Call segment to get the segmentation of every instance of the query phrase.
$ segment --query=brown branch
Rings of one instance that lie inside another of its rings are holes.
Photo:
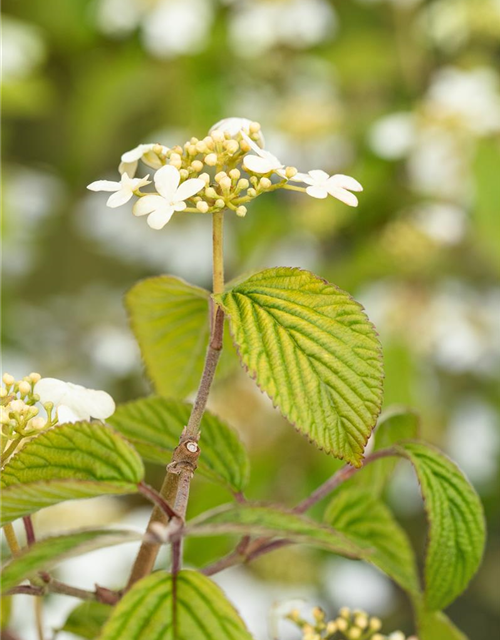
[[[146,496],[147,498],[161,509],[167,518],[169,520],[180,517],[175,510],[171,508],[167,501],[163,497],[160,493],[159,493],[152,487],[141,481],[138,486],[139,492]]]
[[[108,604],[115,604],[121,598],[121,593],[97,586],[95,591],[86,590],[74,587],[53,579],[47,573],[42,573],[41,577],[46,584],[43,586],[25,585],[21,585],[14,587],[7,592],[8,595],[14,595],[21,594],[39,597],[47,593],[53,593],[77,598],[85,601],[96,600]]]
[[[188,424],[181,435],[179,443],[172,455],[172,461],[167,467],[167,473],[159,495],[166,503],[174,506],[170,510],[183,520],[186,512],[189,495],[190,483],[197,465],[197,460],[200,454],[200,449],[198,445],[200,426],[222,348],[224,324],[224,311],[218,306],[211,324],[210,340],[207,351],[203,373]],[[147,575],[152,571],[161,544],[147,538],[142,544],[135,562],[127,586],[127,590],[138,580]],[[156,505],[149,521],[147,531],[154,534],[155,523],[167,524],[168,516]],[[173,563],[178,570],[180,567],[181,543],[173,545]]]
[[[200,573],[209,576],[235,565],[249,562],[265,554],[294,543],[293,541],[285,539],[274,540],[268,537],[262,537],[249,544],[248,536],[241,540],[237,548],[227,555],[202,569]],[[356,468],[347,465],[338,471],[322,484],[309,496],[298,504],[292,511],[297,514],[302,514],[327,496],[341,484],[353,476],[368,464],[382,458],[397,455],[392,447],[375,452],[366,458],[362,467]]]
[[[32,520],[30,515],[23,517],[23,521],[25,529],[27,542],[28,546],[33,545],[36,541]]]

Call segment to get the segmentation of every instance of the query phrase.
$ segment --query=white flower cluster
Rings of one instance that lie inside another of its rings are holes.
[[[84,387],[52,378],[41,378],[40,373],[32,373],[19,381],[8,373],[4,373],[2,379],[3,384],[0,388],[0,422],[3,448],[7,449],[10,443],[18,443],[24,438],[33,436],[38,432],[60,423],[74,422],[93,418],[103,420],[112,415],[115,409],[115,402],[106,392],[88,389]],[[42,407],[46,417],[39,415]]]
[[[295,167],[286,166],[275,156],[264,148],[264,140],[260,124],[243,118],[227,118],[213,126],[206,137],[201,140],[193,137],[182,146],[176,146],[170,149],[160,144],[142,144],[122,155],[119,171],[121,175],[121,181],[99,180],[88,185],[89,190],[113,192],[106,204],[113,209],[126,203],[135,195],[138,199],[132,208],[135,216],[148,216],[147,221],[150,227],[159,230],[165,226],[175,212],[212,213],[228,208],[241,217],[245,216],[247,211],[245,204],[261,194],[282,188],[306,193],[312,197],[322,199],[330,195],[351,206],[357,206],[358,200],[352,192],[362,191],[362,186],[353,178],[339,174],[331,176],[321,170],[314,170],[300,174]],[[148,174],[143,178],[135,178],[139,161],[155,171],[153,179],[155,191],[143,192],[141,188],[151,184]],[[301,183],[307,186],[295,186],[290,183]]]

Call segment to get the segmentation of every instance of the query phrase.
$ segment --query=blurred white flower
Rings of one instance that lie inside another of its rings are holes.
[[[210,128],[209,133],[211,133],[215,130],[219,130],[223,132],[228,133],[233,137],[237,136],[240,132],[244,131],[248,135],[252,121],[246,118],[234,117],[229,117],[221,120],[215,124]]]
[[[160,57],[173,57],[183,54],[192,54],[203,50],[209,35],[213,18],[213,6],[211,0],[160,0],[146,16],[143,23],[142,39],[146,48],[154,55]]]
[[[46,47],[40,31],[37,27],[18,20],[7,15],[2,15],[2,81],[5,82],[11,79],[17,79],[26,77],[39,65],[44,61],[46,54]]]
[[[304,183],[309,185],[306,190],[307,194],[314,198],[323,199],[330,195],[350,206],[354,207],[358,205],[358,198],[349,191],[361,192],[363,188],[359,182],[353,178],[342,174],[338,174],[331,176],[324,171],[320,170],[312,170],[307,174],[299,173],[294,176],[293,180]]]
[[[243,164],[244,168],[251,172],[259,174],[264,174],[274,172],[283,177],[285,177],[285,167],[277,157],[257,145],[249,136],[242,132],[242,135],[256,155],[246,155],[243,160]]]
[[[57,410],[59,423],[74,422],[81,420],[88,420],[92,418],[104,420],[112,415],[115,410],[115,404],[111,396],[104,391],[88,389],[82,386],[53,378],[43,378],[34,386],[34,392],[38,394],[42,403],[52,402]]]
[[[147,9],[147,4],[139,0],[100,0],[97,6],[97,10],[96,17],[98,26],[102,32],[114,36],[126,36],[138,26],[142,17]]]
[[[447,203],[429,203],[418,208],[412,214],[412,220],[416,226],[435,242],[445,245],[454,245],[460,242],[464,238],[466,231],[466,215],[463,209],[455,205]]]
[[[120,182],[105,180],[99,180],[91,183],[86,187],[92,191],[98,191],[115,192],[108,199],[106,203],[108,207],[115,208],[127,203],[132,197],[135,191],[141,187],[150,184],[149,175],[144,178],[130,178],[127,173],[123,173]]]
[[[240,54],[245,57],[256,57],[277,46],[284,45],[299,49],[310,47],[332,37],[336,32],[337,23],[335,11],[329,2],[325,0],[286,0],[259,2],[245,0],[238,3],[234,12],[230,14],[229,33],[232,46]],[[247,36],[252,33],[251,39]]]
[[[388,115],[377,121],[372,127],[369,134],[369,140],[372,150],[380,157],[390,160],[395,160],[405,157],[410,151],[416,139],[416,122],[412,113],[401,112]]]
[[[498,74],[491,68],[480,67],[467,71],[452,67],[440,69],[434,76],[425,101],[425,105],[432,117],[443,120],[454,119],[477,135],[487,135],[500,131],[500,90]]]
[[[131,150],[124,153],[121,157],[121,162],[119,166],[120,175],[126,173],[132,179],[135,175],[139,160],[141,160],[148,166],[154,169],[159,169],[163,164],[156,151],[157,150],[161,153],[166,153],[168,148],[155,143],[151,143],[147,144],[141,144]]]
[[[155,172],[154,181],[158,194],[144,196],[135,203],[133,210],[135,216],[148,215],[147,223],[152,228],[157,230],[161,229],[168,223],[174,212],[184,210],[187,206],[184,201],[197,193],[206,186],[202,179],[196,178],[188,179],[179,186],[181,176],[179,171],[171,165],[167,165]]]

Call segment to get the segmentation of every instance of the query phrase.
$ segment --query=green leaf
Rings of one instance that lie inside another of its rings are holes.
[[[208,291],[189,284],[183,280],[172,276],[159,276],[140,281],[127,293],[125,301],[133,331],[139,344],[148,374],[159,394],[179,398],[184,398],[197,388],[202,373],[204,358],[208,343],[209,331]]]
[[[210,536],[230,533],[269,536],[288,539],[292,541],[321,547],[338,554],[356,558],[366,555],[366,551],[356,543],[349,540],[346,536],[330,527],[316,522],[304,516],[273,506],[233,505],[232,503],[207,512],[188,522],[186,526],[186,535],[195,536]]]
[[[286,418],[319,447],[356,466],[360,466],[364,449],[381,407],[383,378],[380,343],[361,306],[346,293],[309,272],[290,268],[281,267],[266,270],[254,275],[215,298],[229,316],[231,331],[243,364],[262,390],[270,396]]]
[[[49,429],[30,441],[8,461],[3,469],[0,484],[2,491],[2,512],[1,525],[30,514],[40,509],[66,500],[93,497],[106,494],[123,494],[136,492],[138,483],[144,478],[144,467],[139,455],[123,437],[110,428],[98,423],[79,422],[72,424],[65,424]]]
[[[466,636],[458,629],[444,613],[438,612],[421,611],[418,615],[419,635],[419,640],[468,640]]]
[[[374,443],[373,452],[390,447],[399,442],[416,438],[419,432],[419,415],[409,408],[395,406],[382,413],[374,433]],[[372,496],[381,496],[399,461],[396,457],[386,457],[371,463],[360,472],[355,474],[342,488],[354,485],[369,488]]]
[[[352,486],[337,493],[329,505],[325,514],[325,520],[350,540],[368,551],[367,559],[390,577],[403,588],[413,595],[419,592],[419,584],[415,557],[406,533],[396,521],[388,507],[368,490]]]
[[[80,604],[73,609],[69,615],[63,627],[58,631],[64,631],[79,636],[88,640],[92,640],[98,636],[102,628],[109,618],[112,611],[111,606],[95,601],[88,601]]]
[[[172,575],[164,572],[157,572],[137,582],[115,608],[101,635],[100,640],[187,640],[251,640],[251,636],[235,609],[229,602],[220,588],[207,577],[193,571],[181,571],[177,576],[174,592]]]
[[[425,605],[430,610],[440,610],[450,604],[465,588],[480,565],[485,541],[485,526],[482,506],[477,494],[457,466],[436,449],[424,444],[413,442],[397,446],[398,451],[410,461],[414,467],[421,486],[429,523],[429,536],[425,567]]]
[[[9,596],[0,597],[0,630],[6,629],[9,625],[12,611],[12,598]]]
[[[171,453],[178,443],[180,434],[187,423],[191,410],[191,405],[180,401],[167,399],[160,397],[149,397],[120,405],[108,422],[128,439],[146,460],[162,464],[169,462]],[[203,416],[201,427],[201,454],[198,465],[200,473],[211,479],[222,483],[235,491],[242,491],[247,484],[249,472],[249,461],[245,450],[236,432],[215,416],[207,412]]]
[[[100,548],[141,540],[142,534],[135,531],[114,529],[105,530],[101,529],[97,530],[85,530],[70,534],[50,537],[36,542],[11,559],[3,566],[1,576],[1,587],[3,594],[24,580],[32,577],[42,570],[49,570],[57,564],[69,558],[81,555]]]

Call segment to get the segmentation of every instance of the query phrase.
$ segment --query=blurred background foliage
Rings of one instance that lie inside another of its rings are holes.
[[[262,122],[267,147],[287,164],[353,175],[366,187],[355,211],[332,199],[321,201],[286,192],[260,197],[244,219],[227,216],[227,278],[252,269],[280,265],[306,267],[347,290],[365,305],[382,338],[386,366],[385,405],[409,404],[422,415],[422,435],[455,458],[481,493],[489,525],[489,543],[483,568],[466,593],[449,610],[450,617],[474,640],[491,640],[498,626],[498,569],[500,561],[499,483],[500,267],[500,0],[181,0],[46,0],[42,2],[3,1],[4,368],[17,377],[35,371],[110,391],[118,402],[150,392],[122,303],[123,294],[137,279],[168,272],[210,287],[210,223],[204,216],[178,214],[162,232],[155,232],[125,209],[106,209],[105,196],[87,193],[85,185],[98,178],[116,179],[120,154],[141,142],[182,143],[191,136],[203,137],[215,121],[234,114]],[[219,577],[259,638],[267,637],[267,613],[273,602],[300,595],[332,612],[342,605],[364,607],[387,620],[387,627],[412,631],[411,612],[404,596],[371,569],[306,549],[290,548],[265,557],[247,568],[224,573]],[[215,388],[212,408],[238,429],[252,456],[252,475],[248,498],[296,503],[339,466],[292,430],[238,368]],[[103,499],[48,510],[35,519],[40,532],[116,520],[143,525],[149,512],[140,501]],[[64,564],[59,573],[71,581],[120,585],[128,566],[121,549]],[[396,476],[388,498],[421,553],[425,538],[425,519],[415,482],[403,467]],[[230,499],[222,490],[197,478],[192,491],[191,514]],[[187,560],[198,566],[230,548],[228,539],[209,539],[188,544]],[[58,627],[72,604],[56,596],[49,602],[47,623]],[[22,603],[13,612],[18,628],[30,639]],[[160,482],[162,468],[150,467],[150,482]],[[296,637],[284,626],[282,638]]]

